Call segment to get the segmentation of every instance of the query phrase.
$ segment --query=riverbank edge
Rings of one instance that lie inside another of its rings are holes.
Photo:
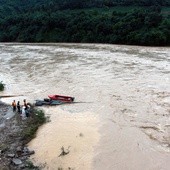
[[[39,170],[40,168],[41,167],[34,166],[32,162],[29,159],[30,155],[34,154],[34,151],[29,150],[27,146],[27,145],[36,135],[36,133],[39,127],[45,123],[46,123],[47,119],[44,114],[43,110],[38,109],[31,105],[30,116],[24,120],[23,121],[20,114],[16,112],[11,118],[6,117],[12,110],[11,106],[7,104],[0,101],[0,154],[0,170],[8,170],[12,169],[14,170],[18,170],[22,169],[27,170],[31,169],[32,170]]]

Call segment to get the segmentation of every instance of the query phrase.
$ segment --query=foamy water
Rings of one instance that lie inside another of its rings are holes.
[[[35,139],[29,145],[30,148],[35,150],[36,154],[31,159],[35,160],[37,165],[43,165],[45,169],[54,170],[60,168],[66,169],[70,168],[87,170],[92,169],[101,170],[105,169],[128,170],[159,169],[168,170],[170,166],[170,52],[169,48],[155,48],[131,46],[83,44],[0,44],[0,79],[7,85],[5,90],[2,94],[21,94],[25,96],[2,100],[9,103],[14,99],[21,100],[25,98],[32,103],[36,99],[46,98],[48,94],[60,94],[74,96],[78,102],[84,102],[70,105],[65,105],[53,107],[44,107],[46,114],[50,116],[51,121],[40,128]],[[62,145],[66,150],[68,149],[70,153],[63,157],[59,157]]]

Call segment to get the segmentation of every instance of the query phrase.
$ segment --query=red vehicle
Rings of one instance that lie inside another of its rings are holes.
[[[67,96],[59,95],[49,95],[48,97],[52,100],[56,100],[66,102],[73,102],[74,101],[74,97]]]

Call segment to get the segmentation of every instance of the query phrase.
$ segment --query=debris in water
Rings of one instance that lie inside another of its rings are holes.
[[[67,155],[68,153],[69,155],[70,150],[69,152],[70,145],[66,151],[65,151],[63,146],[62,145],[61,151],[62,151],[60,155],[58,157]]]

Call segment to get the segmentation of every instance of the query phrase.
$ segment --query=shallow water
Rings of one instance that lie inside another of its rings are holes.
[[[6,90],[2,94],[12,94],[25,95],[20,97],[4,99],[2,100],[10,104],[13,99],[20,100],[27,99],[27,101],[32,102],[36,99],[46,98],[48,94],[60,94],[74,96],[78,102],[84,102],[70,105],[65,105],[53,107],[44,107],[46,114],[50,116],[51,121],[40,128],[36,139],[29,144],[30,148],[35,150],[36,154],[31,158],[39,164],[43,165],[45,169],[54,170],[58,168],[68,169],[69,167],[73,169],[82,169],[87,170],[92,169],[101,170],[105,169],[128,170],[159,169],[168,170],[170,165],[170,48],[161,48],[129,46],[88,44],[0,44],[0,78],[7,86]],[[69,150],[69,154],[63,157],[57,157],[60,155],[62,146]]]

